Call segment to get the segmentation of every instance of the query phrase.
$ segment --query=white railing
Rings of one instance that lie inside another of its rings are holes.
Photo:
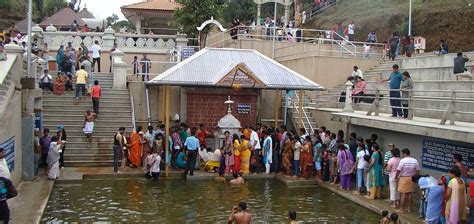
[[[62,45],[66,47],[70,42],[76,50],[82,44],[89,48],[90,48],[97,40],[103,51],[110,51],[113,47],[115,43],[119,49],[124,52],[153,52],[166,53],[166,51],[174,49],[177,46],[186,46],[188,41],[185,35],[182,34],[170,35],[141,34],[121,33],[116,33],[113,29],[108,28],[103,32],[80,32],[58,31],[48,27],[45,32],[41,27],[35,26],[33,30],[34,35],[38,40],[38,44],[42,46],[43,43],[47,43],[50,50],[57,50]]]
[[[312,125],[312,122],[309,118],[307,113],[306,112],[303,100],[301,102],[303,104],[302,107],[302,115],[301,113],[302,119],[302,127],[307,131],[305,132],[310,134],[312,133],[314,129]],[[299,98],[298,94],[295,93],[295,99],[292,99],[292,97],[288,97],[287,103],[291,103],[293,106],[291,109],[296,112],[296,113],[299,117],[299,102],[300,102]],[[293,121],[295,121],[294,120],[293,116],[290,116]],[[298,125],[298,121],[294,124],[297,125]]]
[[[416,117],[428,117],[441,119],[439,124],[444,125],[448,119],[452,125],[457,120],[468,122],[474,122],[470,117],[474,116],[474,91],[466,90],[402,90],[408,92],[408,97],[404,98],[400,97],[390,97],[390,91],[395,91],[401,93],[401,89],[390,89],[376,88],[374,89],[366,89],[366,93],[362,95],[353,95],[350,90],[346,95],[339,93],[325,94],[326,98],[325,102],[332,102],[337,105],[340,97],[344,97],[345,100],[350,99],[353,106],[362,103],[370,103],[370,107],[367,109],[360,107],[357,109],[366,110],[367,112],[366,116],[379,116],[381,109],[385,109],[385,112],[390,109],[396,108],[402,110],[408,110],[407,119],[412,119],[417,114],[424,114]],[[380,103],[384,100],[388,101],[393,100],[399,101],[404,100],[407,102],[407,107],[399,106],[386,105]],[[455,116],[466,116],[466,119],[460,119]],[[348,94],[352,95],[349,98]]]

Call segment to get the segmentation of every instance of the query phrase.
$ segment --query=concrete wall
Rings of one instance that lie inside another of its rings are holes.
[[[22,115],[21,92],[16,90],[6,109],[4,115],[0,119],[0,144],[13,137],[15,138],[15,150],[14,154],[15,168],[11,174],[11,178],[15,185],[18,184],[22,177],[22,120]]]

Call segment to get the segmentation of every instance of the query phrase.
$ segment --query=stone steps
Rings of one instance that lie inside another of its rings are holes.
[[[120,126],[126,127],[129,132],[131,129],[131,106],[129,90],[125,89],[112,89],[113,81],[113,75],[105,73],[94,73],[93,80],[98,80],[99,84],[102,88],[102,94],[100,102],[100,114],[95,124],[94,131],[90,148],[86,137],[82,129],[84,114],[86,109],[92,109],[92,103],[89,98],[80,103],[75,104],[75,92],[66,92],[59,96],[49,92],[43,92],[43,126],[55,130],[58,124],[64,125],[67,133],[67,141],[65,155],[65,166],[113,166],[113,153],[112,149],[113,143],[113,136]]]

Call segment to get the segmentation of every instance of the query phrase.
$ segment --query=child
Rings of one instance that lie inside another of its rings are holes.
[[[387,56],[390,57],[389,54],[390,51],[390,47],[388,43],[386,42],[388,41],[385,41],[383,42],[384,46],[382,58],[385,62],[386,58],[387,60]]]
[[[66,75],[66,78],[65,91],[73,91],[73,85],[72,76],[69,74],[70,75]]]
[[[332,183],[330,184],[336,184],[338,175],[337,160],[337,154],[335,152],[331,152],[330,167],[330,171],[332,179]]]
[[[289,212],[288,215],[289,216],[290,224],[298,224],[299,222],[297,220],[297,212],[294,210],[293,210]]]
[[[380,220],[380,224],[390,224],[390,219],[388,215],[390,213],[387,210],[383,210],[381,214],[382,214],[382,219]]]
[[[330,181],[330,171],[329,164],[330,160],[329,159],[329,151],[327,149],[327,145],[325,144],[323,144],[323,180],[326,181]]]
[[[392,213],[390,216],[390,220],[392,224],[401,224],[401,221],[400,221],[397,213]]]
[[[366,162],[366,168],[364,174],[364,178],[365,176],[366,182],[367,196],[368,197],[370,198],[370,191],[368,190],[369,188],[369,184],[371,180],[371,176],[369,174],[368,176],[370,162],[371,158],[372,157],[368,154],[365,154],[363,158]]]

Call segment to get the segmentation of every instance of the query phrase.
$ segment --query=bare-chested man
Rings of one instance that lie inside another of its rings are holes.
[[[83,130],[85,134],[88,139],[88,148],[90,148],[91,147],[92,135],[94,127],[94,123],[96,119],[97,115],[89,110],[86,110],[86,112],[84,116],[84,119]]]
[[[250,224],[251,222],[251,214],[246,211],[247,206],[245,202],[241,202],[240,201],[238,209],[237,207],[235,207],[232,209],[232,213],[229,217],[228,220],[228,224],[236,223],[239,224]]]
[[[124,136],[125,128],[126,127],[120,127],[118,132],[115,133],[114,138],[113,148],[114,156],[114,172],[116,173],[120,173],[118,169],[119,165],[119,161],[122,160],[122,168],[124,167],[124,163],[125,159],[124,156],[124,152],[126,149],[126,141]]]

